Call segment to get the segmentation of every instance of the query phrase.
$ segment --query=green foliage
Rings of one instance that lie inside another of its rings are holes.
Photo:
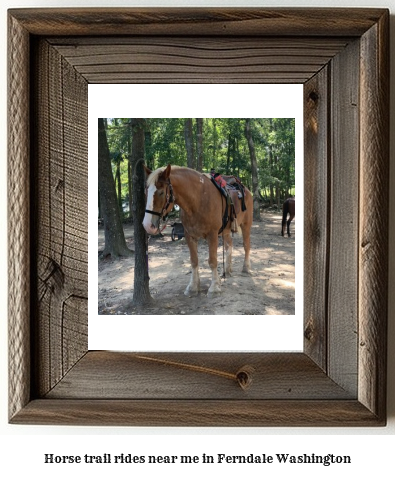
[[[273,201],[282,200],[290,194],[294,193],[295,185],[295,120],[291,118],[256,118],[250,120],[257,160],[259,185],[262,198]],[[203,118],[203,171],[208,172],[214,167],[219,173],[237,175],[247,186],[251,186],[251,163],[248,146],[245,135],[245,118]],[[170,164],[186,166],[187,162],[183,118],[155,118],[146,120],[145,152],[146,162],[151,169]],[[122,201],[128,201],[129,189],[128,161],[131,154],[131,139],[130,118],[107,118],[107,134],[115,180],[117,165],[120,165],[121,189]],[[193,122],[196,155],[196,118]]]
[[[111,118],[107,118],[107,137],[112,163],[113,175],[115,180],[117,166],[120,165],[121,187],[122,200],[125,200],[128,196],[128,159],[131,152],[131,136],[129,124],[129,119]]]

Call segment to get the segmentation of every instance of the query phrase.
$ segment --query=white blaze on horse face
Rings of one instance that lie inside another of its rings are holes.
[[[146,211],[143,221],[143,226],[149,235],[150,234],[155,234],[158,232],[158,228],[153,226],[153,215],[147,212]],[[155,193],[157,189],[155,185],[150,185],[147,192],[147,196],[146,209],[149,210],[153,210],[154,196]]]

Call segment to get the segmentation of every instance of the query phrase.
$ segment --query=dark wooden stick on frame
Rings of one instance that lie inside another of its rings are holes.
[[[389,130],[389,13],[383,9],[187,9],[22,9],[9,11],[9,214],[9,418],[11,423],[102,425],[295,426],[383,426],[386,422],[386,352]],[[146,354],[87,351],[87,87],[89,83],[138,83],[304,83],[305,120],[305,242],[304,353],[156,353]]]

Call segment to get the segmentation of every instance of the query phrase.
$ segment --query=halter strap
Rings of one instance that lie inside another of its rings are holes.
[[[165,211],[166,211],[170,204],[175,202],[174,199],[174,195],[172,185],[169,177],[168,182],[168,190],[166,194],[166,198],[167,200],[162,210],[162,212],[150,211],[152,210],[145,209],[145,213],[146,212],[150,214],[158,216],[162,219]],[[168,191],[170,191],[170,194],[168,194]]]
[[[160,217],[162,216],[162,213],[153,211],[146,209],[145,208],[145,212],[149,213],[153,215],[156,215]]]

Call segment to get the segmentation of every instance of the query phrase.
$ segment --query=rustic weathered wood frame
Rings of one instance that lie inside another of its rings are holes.
[[[226,426],[377,426],[386,424],[386,351],[389,123],[389,11],[382,9],[10,9],[9,13],[9,422],[29,424]],[[243,353],[138,354],[87,350],[87,210],[82,206],[87,182],[87,84],[91,82],[219,82],[232,83],[297,82],[305,84],[305,347],[303,353]]]

